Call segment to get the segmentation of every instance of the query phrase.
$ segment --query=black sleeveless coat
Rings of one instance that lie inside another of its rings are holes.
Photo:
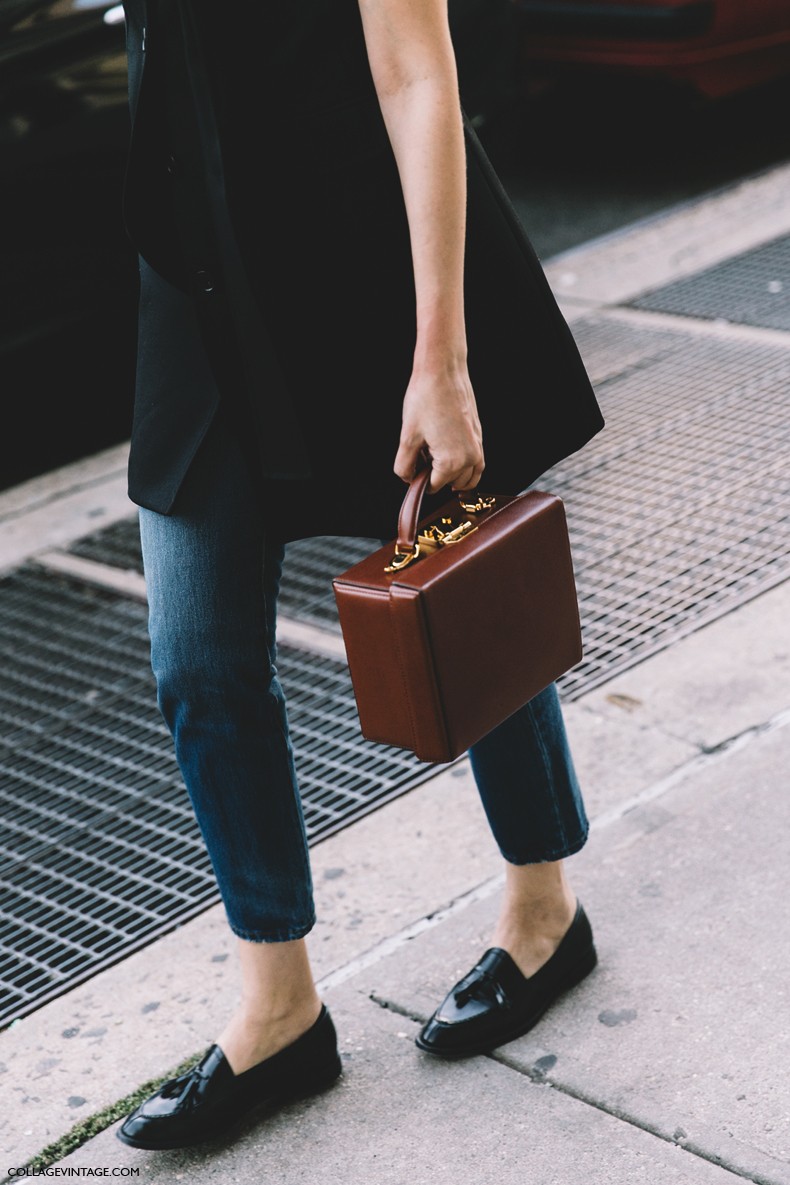
[[[178,512],[182,480],[220,405],[228,408],[259,477],[272,532],[286,539],[322,534],[392,537],[405,487],[392,471],[415,340],[415,303],[408,227],[396,165],[369,70],[357,0],[300,0],[296,3],[179,0],[125,0],[130,97],[133,126],[124,197],[126,227],[142,258],[138,374],[129,468],[131,500],[162,513]],[[530,243],[474,132],[466,122],[468,196],[465,291],[470,373],[479,406],[487,464],[481,489],[512,494],[534,483],[548,467],[580,448],[604,425],[581,359]]]

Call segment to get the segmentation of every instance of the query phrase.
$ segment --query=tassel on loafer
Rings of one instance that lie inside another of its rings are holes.
[[[528,1032],[560,995],[578,983],[593,970],[597,961],[591,926],[582,905],[578,902],[574,919],[554,954],[531,976],[525,977],[506,950],[495,947],[488,950],[472,970],[457,983],[415,1039],[420,1050],[445,1058],[459,1058],[487,1052]]]
[[[342,1073],[335,1027],[324,1004],[316,1022],[298,1039],[269,1058],[235,1076],[219,1045],[213,1044],[192,1069],[166,1082],[128,1116],[116,1133],[122,1142],[135,1148],[150,1150],[167,1150],[192,1146],[223,1136],[254,1109],[274,1106],[319,1092],[333,1083]]]

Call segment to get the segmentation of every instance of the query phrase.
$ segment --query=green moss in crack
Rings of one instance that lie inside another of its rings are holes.
[[[204,1050],[185,1059],[172,1071],[148,1081],[124,1098],[81,1120],[56,1141],[46,1147],[25,1163],[24,1167],[30,1170],[39,1170],[58,1162],[111,1125],[128,1114],[167,1081],[192,1068],[201,1059]]]

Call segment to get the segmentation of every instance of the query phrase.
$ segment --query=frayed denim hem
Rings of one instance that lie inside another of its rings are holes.
[[[551,862],[555,862],[571,856],[581,850],[585,845],[589,836],[589,826],[577,841],[565,845],[559,849],[539,855],[516,856],[500,850],[503,857],[507,863],[518,866]]]
[[[247,941],[265,943],[273,943],[293,941],[298,940],[306,936],[314,927],[316,920],[315,915],[310,922],[302,926],[292,927],[286,930],[279,930],[266,933],[246,930],[239,927],[228,921],[230,928],[234,935]]]

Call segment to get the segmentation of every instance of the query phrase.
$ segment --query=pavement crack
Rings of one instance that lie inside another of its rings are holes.
[[[701,746],[701,751],[708,756],[715,756],[724,754],[733,748],[749,742],[763,735],[777,730],[790,723],[790,710],[784,710],[765,721],[750,726],[712,745],[706,746]]]
[[[538,1085],[547,1086],[562,1094],[658,1139],[679,1148],[698,1159],[717,1166],[741,1180],[751,1182],[755,1185],[785,1185],[780,1179],[746,1169],[686,1135],[685,1130],[674,1125],[670,1133],[636,1114],[610,1104],[551,1075],[551,1070],[555,1062],[551,1055],[540,1057],[527,1067],[500,1049],[495,1049],[484,1056]],[[414,1010],[374,992],[368,992],[368,999],[382,1009],[419,1025],[424,1024],[427,1018]]]
[[[7,1174],[0,1178],[0,1185],[6,1185],[21,1176],[46,1174],[46,1170],[107,1129],[120,1119],[124,1118],[151,1094],[170,1079],[193,1067],[202,1055],[202,1051],[185,1058],[173,1069],[145,1082],[138,1088],[117,1101],[82,1119],[56,1140],[46,1146],[20,1166],[15,1168],[12,1175]]]
[[[634,1113],[607,1103],[570,1084],[549,1075],[546,1068],[540,1065],[541,1059],[528,1066],[518,1062],[500,1050],[494,1050],[488,1056],[494,1061],[537,1084],[550,1087],[565,1096],[571,1098],[658,1139],[681,1149],[698,1159],[703,1160],[725,1170],[741,1180],[752,1182],[756,1185],[786,1185],[778,1178],[748,1170],[684,1134],[679,1136],[679,1129],[675,1126],[672,1131],[665,1130]]]
[[[483,900],[500,890],[504,882],[504,873],[499,873],[466,892],[457,896],[447,905],[434,910],[381,941],[335,970],[328,973],[318,981],[320,990],[338,986],[365,969],[378,963],[426,931],[433,928],[478,901]]]
[[[414,1022],[416,1024],[424,1024],[427,1018],[404,1006],[380,996],[373,992],[369,992],[367,997],[382,1009]]]
[[[704,748],[700,747],[697,753],[676,767],[667,775],[651,785],[622,801],[616,806],[593,817],[591,821],[591,829],[596,831],[617,823],[630,812],[662,797],[681,783],[686,781],[713,764],[742,749],[758,738],[787,726],[790,722],[790,708],[778,713],[766,721],[751,726],[712,747]]]

